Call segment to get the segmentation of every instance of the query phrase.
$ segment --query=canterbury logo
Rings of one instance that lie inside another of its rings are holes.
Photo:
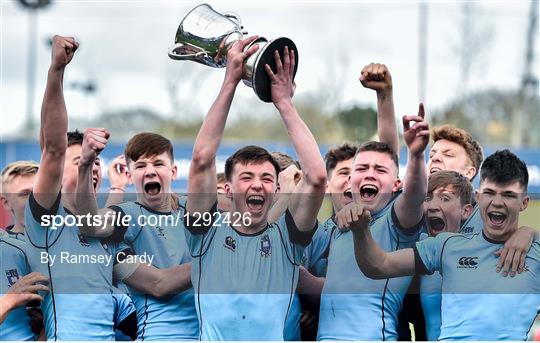
[[[460,268],[477,268],[478,263],[477,261],[478,257],[461,257],[458,261],[459,266],[457,267]]]

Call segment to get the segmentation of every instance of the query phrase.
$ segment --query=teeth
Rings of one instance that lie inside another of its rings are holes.
[[[262,196],[254,195],[252,196],[251,196],[247,199],[251,200],[260,201],[264,201],[264,198]]]
[[[369,189],[372,190],[376,191],[379,189],[375,186],[371,185],[364,185],[366,186],[361,187],[365,190]]]

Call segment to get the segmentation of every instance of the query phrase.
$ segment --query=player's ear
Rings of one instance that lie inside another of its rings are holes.
[[[172,176],[171,177],[173,180],[176,179],[177,173],[177,166],[175,165],[173,165],[171,169],[172,173]]]
[[[231,187],[228,181],[224,184],[224,188],[226,192],[225,195],[226,198],[231,199],[232,199],[232,192]]]
[[[475,167],[471,166],[469,167],[468,167],[464,173],[463,173],[466,178],[472,182],[472,180],[477,171]]]
[[[12,209],[9,205],[7,198],[3,195],[0,195],[0,202],[6,211],[11,211]]]
[[[402,181],[398,178],[397,177],[394,181],[392,188],[392,192],[394,193],[398,192],[401,188]]]
[[[530,199],[531,198],[527,195],[525,195],[522,201],[522,203],[520,207],[520,212],[524,211],[528,206]]]
[[[461,220],[464,221],[468,219],[472,213],[474,208],[471,204],[467,204],[462,207],[462,211]]]
[[[133,184],[132,176],[128,168],[126,168],[126,175],[128,179],[128,183],[131,184]]]

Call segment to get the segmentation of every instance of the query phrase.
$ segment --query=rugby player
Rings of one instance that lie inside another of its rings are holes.
[[[274,158],[263,148],[252,146],[243,147],[228,158],[225,167],[227,196],[231,198],[231,212],[248,217],[249,221],[228,224],[223,221],[196,225],[197,216],[216,213],[215,159],[236,88],[241,79],[244,60],[258,49],[257,45],[242,51],[258,37],[251,37],[235,44],[229,51],[225,78],[219,94],[209,111],[195,141],[189,175],[186,227],[188,245],[194,258],[192,266],[192,277],[201,329],[201,340],[283,340],[285,320],[295,291],[298,278],[298,268],[304,247],[309,244],[317,223],[316,216],[322,202],[326,181],[326,174],[316,141],[298,114],[291,100],[293,89],[294,51],[290,51],[285,47],[282,60],[276,50],[275,54],[277,70],[273,71],[266,65],[266,70],[271,80],[272,101],[280,113],[300,161],[303,177],[291,198],[286,213],[274,223],[268,224],[268,212],[273,203],[280,169]]]
[[[338,213],[347,213],[358,204],[363,204],[375,213],[370,227],[379,244],[383,245],[385,250],[391,251],[411,246],[418,238],[423,216],[422,208],[427,186],[427,179],[423,154],[429,140],[428,124],[424,119],[424,109],[421,103],[417,116],[403,116],[404,136],[409,152],[406,177],[403,186],[403,193],[394,196],[402,186],[398,176],[397,154],[386,144],[378,142],[367,142],[358,149],[353,163],[350,183],[354,201],[343,207]],[[412,278],[379,281],[371,280],[359,271],[354,260],[352,233],[339,224],[342,230],[334,230],[331,239],[327,273],[322,294],[318,336],[318,340],[389,340],[397,338],[397,316],[403,300]]]
[[[0,253],[2,269],[2,277],[0,283],[1,292],[0,305],[0,340],[5,341],[27,341],[36,340],[37,334],[33,332],[31,325],[31,317],[28,315],[24,305],[33,302],[39,302],[43,300],[42,296],[37,292],[48,292],[48,278],[37,272],[31,273],[27,258],[25,244],[21,241],[11,237],[3,231],[0,231]]]
[[[417,243],[415,247],[387,253],[375,242],[369,230],[370,213],[362,204],[351,210],[355,216],[342,217],[341,225],[351,228],[354,236],[354,250],[358,265],[365,274],[373,278],[397,277],[415,274],[431,274],[438,270],[442,278],[441,330],[438,340],[525,340],[535,318],[540,309],[540,242],[535,240],[526,255],[523,273],[506,278],[494,270],[497,258],[496,253],[518,228],[519,213],[526,209],[529,201],[527,193],[528,173],[525,163],[507,149],[493,154],[484,161],[480,173],[480,185],[475,194],[482,220],[482,230],[471,235],[442,232],[435,237],[429,237]]]
[[[10,236],[16,239],[23,240],[25,228],[24,213],[24,207],[29,195],[32,190],[32,186],[39,166],[36,162],[30,161],[17,161],[7,165],[3,170],[1,174],[2,192],[0,199],[5,209],[11,212],[13,220],[13,224],[4,229]]]

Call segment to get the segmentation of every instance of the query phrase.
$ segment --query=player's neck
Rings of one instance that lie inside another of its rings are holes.
[[[9,231],[13,233],[24,233],[25,226],[20,223],[21,222],[15,221],[14,225],[10,229]]]
[[[262,231],[266,228],[267,224],[267,222],[265,221],[258,225],[246,226],[241,225],[235,226],[233,226],[234,229],[239,232],[246,235],[254,235]]]
[[[497,234],[497,232],[494,232],[484,226],[483,231],[483,233],[485,237],[488,241],[493,243],[504,244],[513,234],[518,229],[517,224],[515,227],[501,234]]]
[[[149,202],[145,200],[147,199],[141,198],[138,199],[138,202],[146,207],[151,210],[157,212],[168,213],[172,211],[172,201],[173,201],[171,197],[167,196],[168,197],[164,197],[158,202]]]

